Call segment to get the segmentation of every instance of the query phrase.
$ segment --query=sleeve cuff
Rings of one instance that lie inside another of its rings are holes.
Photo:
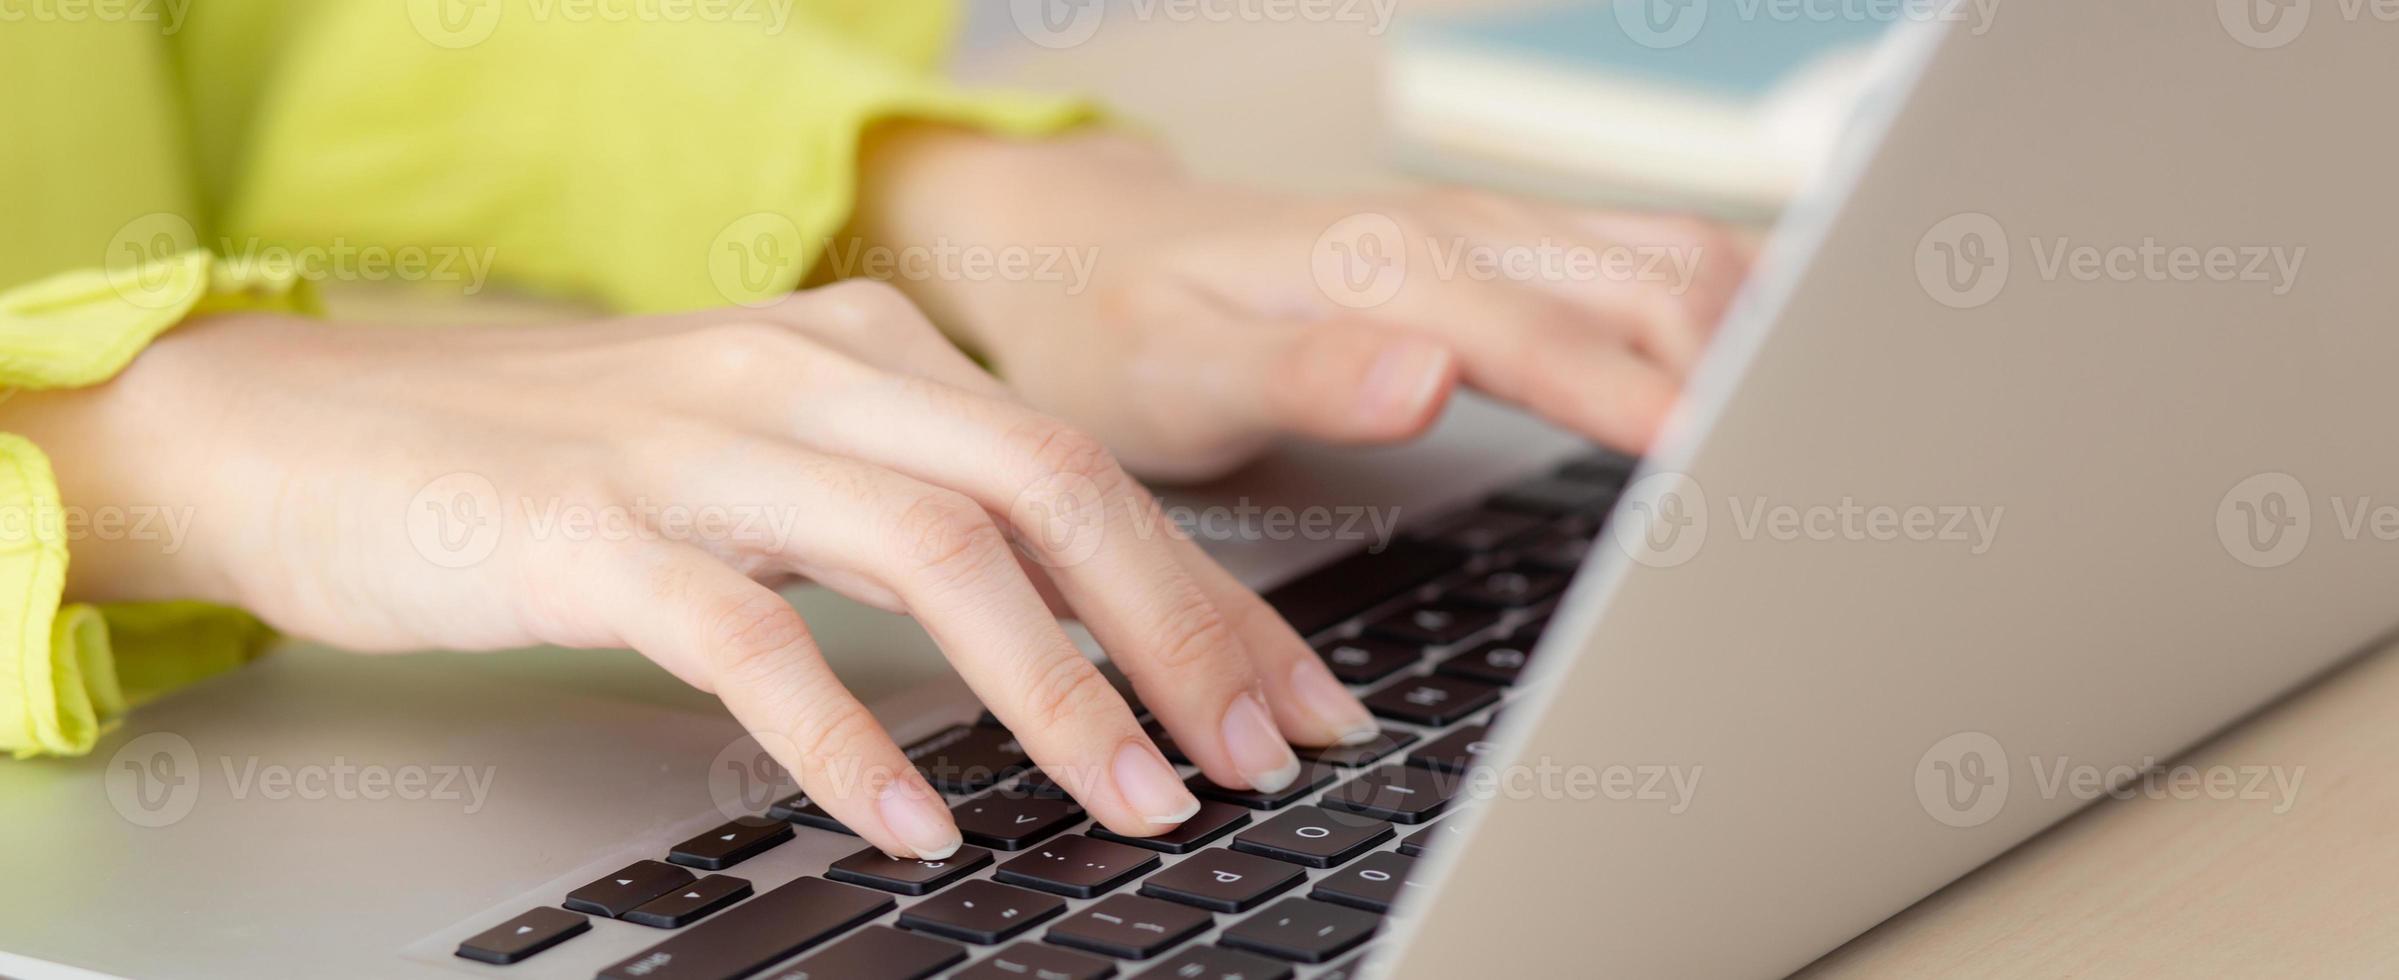
[[[64,508],[47,455],[27,439],[0,432],[0,638],[0,751],[16,756],[87,754],[113,720],[148,696],[242,663],[264,648],[271,636],[258,622],[238,611],[188,602],[116,606],[62,605],[69,541]],[[315,312],[315,303],[306,283],[287,269],[238,267],[196,250],[136,267],[68,272],[0,293],[0,384],[21,388],[67,388],[102,383],[117,373],[157,335],[190,316],[239,309]]]

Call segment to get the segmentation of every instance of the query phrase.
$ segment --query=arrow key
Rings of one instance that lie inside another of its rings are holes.
[[[671,891],[690,885],[695,879],[689,871],[662,862],[643,860],[627,866],[615,873],[570,892],[563,904],[571,910],[614,918]]]
[[[589,921],[585,916],[548,907],[538,907],[463,941],[456,950],[457,956],[498,965],[506,965],[518,962],[590,929]]]
[[[724,870],[795,836],[790,824],[777,820],[743,818],[719,826],[676,845],[667,859],[672,863],[707,870]]]
[[[626,921],[659,928],[679,928],[751,895],[753,891],[751,884],[743,879],[720,875],[709,875],[700,878],[689,888],[668,893],[627,912],[623,917]]]

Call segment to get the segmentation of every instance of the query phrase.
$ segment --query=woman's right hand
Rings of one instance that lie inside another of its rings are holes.
[[[943,801],[826,665],[801,618],[770,586],[800,577],[921,621],[974,690],[1050,775],[1114,832],[1149,836],[1185,820],[1198,805],[1123,701],[1059,628],[1056,613],[1080,618],[1207,777],[1226,786],[1282,787],[1300,768],[1286,741],[1320,745],[1372,734],[1373,720],[1272,610],[1171,528],[1152,499],[1092,439],[1020,405],[886,286],[849,282],[792,296],[772,306],[539,328],[386,328],[237,314],[199,320],[164,336],[107,386],[22,396],[6,407],[10,427],[49,449],[70,505],[179,508],[193,517],[179,549],[130,540],[76,542],[67,594],[81,602],[198,598],[244,607],[281,630],[360,650],[632,646],[694,686],[714,692],[832,816],[893,856],[945,857],[961,840]]]

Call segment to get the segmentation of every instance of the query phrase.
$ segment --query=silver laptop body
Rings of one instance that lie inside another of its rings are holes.
[[[1396,976],[1767,977],[1789,972],[2079,808],[2096,794],[2062,774],[2095,771],[2112,787],[2371,643],[2399,618],[2399,513],[2375,519],[2399,480],[2384,434],[2399,411],[2390,383],[2394,145],[2384,111],[2399,30],[2331,3],[2289,6],[2021,1],[1910,26],[1894,39],[1848,155],[1789,215],[1660,449],[1647,462],[1534,656],[1534,679],[1509,706],[1478,793],[1423,886],[1371,948]],[[518,966],[490,967],[451,955],[460,940],[723,820],[726,805],[764,805],[772,789],[744,785],[740,732],[710,703],[628,654],[559,652],[361,658],[300,646],[141,710],[86,759],[1,763],[0,974],[23,977],[586,977],[659,941],[659,931],[612,920]],[[1425,443],[1398,451],[1296,451],[1195,499],[1269,506],[1341,499],[1427,515],[1577,451],[1572,439],[1481,404],[1464,405]],[[973,718],[979,708],[955,681],[890,689],[891,663],[924,663],[930,647],[905,621],[808,594],[803,607],[903,741]],[[803,827],[796,839],[737,866],[762,893],[858,849],[856,839]],[[1216,549],[1246,579],[1265,586],[1355,544],[1261,540]],[[1715,17],[1772,8],[1715,3]]]

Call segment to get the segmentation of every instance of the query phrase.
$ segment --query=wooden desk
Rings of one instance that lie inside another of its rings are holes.
[[[2140,798],[2104,801],[1861,936],[1802,972],[1809,980],[1858,977],[2026,977],[2399,976],[2399,834],[2391,821],[2399,806],[2399,660],[2386,652],[2349,666],[2313,688],[2222,734],[2181,761],[2193,765],[2268,765],[2302,774],[2294,805],[2278,815],[2265,803]],[[1203,174],[1297,189],[1345,192],[1391,182],[1377,108],[1377,67],[1388,40],[1352,24],[1146,24],[1128,16],[1110,20],[1083,46],[1051,51],[1011,37],[1005,23],[979,25],[984,42],[960,67],[968,79],[1095,92],[1175,146]],[[1469,4],[1410,2],[1399,16]],[[1005,22],[1004,4],[979,14]]]

